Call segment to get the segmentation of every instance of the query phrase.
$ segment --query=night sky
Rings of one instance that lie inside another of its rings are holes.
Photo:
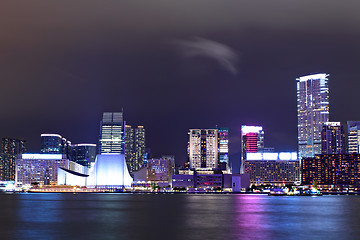
[[[104,111],[118,111],[124,108],[124,117],[128,124],[145,126],[147,133],[147,146],[151,148],[154,158],[163,154],[174,154],[178,163],[185,162],[189,128],[229,127],[230,131],[230,153],[232,162],[238,162],[240,157],[240,126],[244,124],[251,125],[263,125],[265,133],[265,147],[274,147],[279,151],[297,151],[296,77],[314,73],[329,73],[330,101],[330,121],[360,120],[358,92],[360,85],[360,2],[353,0],[347,1],[263,0],[253,1],[231,0],[163,0],[75,1],[7,1],[0,4],[0,110],[0,136],[20,137],[27,140],[30,153],[40,151],[40,133],[58,133],[75,143],[97,143],[99,134],[99,122]]]

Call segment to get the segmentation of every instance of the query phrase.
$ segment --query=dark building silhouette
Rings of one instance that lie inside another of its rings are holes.
[[[11,138],[2,138],[1,152],[0,157],[1,157],[0,162],[0,180],[5,181],[13,181],[15,180],[16,168],[16,162],[18,155],[26,152],[25,142],[27,141],[19,139]]]

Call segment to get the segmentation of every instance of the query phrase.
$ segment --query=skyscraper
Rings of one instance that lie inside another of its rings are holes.
[[[134,147],[134,130],[131,125],[125,125],[125,145],[124,150],[125,158],[129,171],[132,172],[134,171],[134,162],[135,158]]]
[[[219,157],[219,168],[221,168],[223,170],[228,170],[228,172],[230,171],[229,158],[229,132],[228,128],[218,128],[218,137]]]
[[[347,122],[348,130],[348,153],[360,153],[359,149],[360,145],[360,121],[349,121]]]
[[[123,112],[104,112],[103,117],[101,123],[100,131],[99,148],[99,154],[108,154],[110,153],[115,154],[124,154],[125,137],[124,132]]]
[[[244,173],[244,162],[247,158],[247,153],[254,153],[263,152],[264,148],[264,132],[262,126],[250,126],[242,125],[241,128],[241,141],[242,151],[241,160],[240,173]]]
[[[134,140],[135,144],[135,149],[134,154],[135,152],[134,167],[134,171],[137,171],[140,167],[142,165],[145,152],[145,146],[146,148],[145,141],[145,130],[144,126],[137,126],[137,128],[135,128],[135,136]]]
[[[13,181],[15,180],[16,170],[16,163],[17,155],[21,154],[26,152],[25,144],[25,140],[16,139],[12,138],[3,138],[2,140],[2,144],[0,164],[0,180],[7,181]]]
[[[189,145],[188,149],[190,164],[190,169],[202,169],[200,168],[214,169],[218,167],[218,129],[190,129],[189,134]]]
[[[329,121],[329,101],[328,74],[321,74],[310,75],[297,78],[297,102],[298,124],[298,144],[299,158],[308,157],[312,157],[316,154],[321,154],[321,132],[324,123]]]
[[[321,134],[321,154],[345,154],[345,133],[343,127],[340,122],[328,122],[324,123],[323,128]]]

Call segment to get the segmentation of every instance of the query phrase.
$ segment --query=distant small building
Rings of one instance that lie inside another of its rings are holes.
[[[158,185],[171,185],[172,177],[174,173],[174,166],[175,168],[173,161],[170,159],[150,159],[147,161],[147,165],[136,172],[133,173],[135,183],[138,182],[143,182],[154,183]]]

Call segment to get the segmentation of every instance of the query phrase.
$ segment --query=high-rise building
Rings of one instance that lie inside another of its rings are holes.
[[[124,133],[124,129],[123,112],[104,112],[103,117],[101,123],[100,131],[99,148],[99,154],[124,154],[125,137]]]
[[[219,168],[223,170],[228,170],[226,171],[230,172],[229,157],[229,132],[228,128],[218,128],[218,138],[219,158],[218,156],[219,162]]]
[[[128,168],[130,172],[133,172],[135,168],[134,164],[135,160],[134,143],[134,130],[131,125],[125,125],[125,145],[124,150],[125,158]]]
[[[360,153],[359,149],[360,147],[360,121],[349,121],[347,122],[348,130],[348,153]]]
[[[218,129],[190,129],[189,134],[189,144],[188,149],[190,165],[190,169],[199,169],[203,168],[212,169],[216,169],[218,166]]]
[[[328,122],[324,123],[323,128],[321,134],[321,154],[345,154],[345,134],[344,129],[340,122]]]
[[[134,143],[135,149],[134,154],[135,152],[134,167],[134,171],[137,171],[140,167],[142,165],[145,152],[145,146],[146,148],[145,141],[145,130],[144,126],[137,126],[137,128],[135,128],[135,136],[134,140],[135,144]]]
[[[241,160],[240,173],[244,173],[244,162],[247,158],[247,153],[254,153],[263,152],[264,148],[264,132],[262,126],[250,126],[242,125],[241,128],[241,141],[242,151]]]
[[[328,74],[316,74],[314,75],[310,75],[297,78],[297,102],[298,124],[298,146],[299,158],[308,157],[312,157],[316,154],[321,154],[321,132],[324,123],[329,121],[329,101]]]
[[[69,154],[70,160],[83,166],[89,167],[90,169],[91,165],[95,163],[96,153],[96,144],[73,144],[75,145],[71,145],[70,149],[71,149]]]
[[[145,146],[146,148],[145,141],[145,130],[144,126],[138,126],[134,128],[133,129],[131,125],[125,125],[125,148],[124,146],[125,157],[129,171],[132,172],[139,170],[143,163],[144,157],[145,154],[146,156]]]
[[[13,181],[15,180],[16,170],[16,160],[18,155],[26,152],[25,144],[25,140],[16,139],[12,138],[3,138],[2,141],[2,145],[0,163],[0,180],[5,181]]]

